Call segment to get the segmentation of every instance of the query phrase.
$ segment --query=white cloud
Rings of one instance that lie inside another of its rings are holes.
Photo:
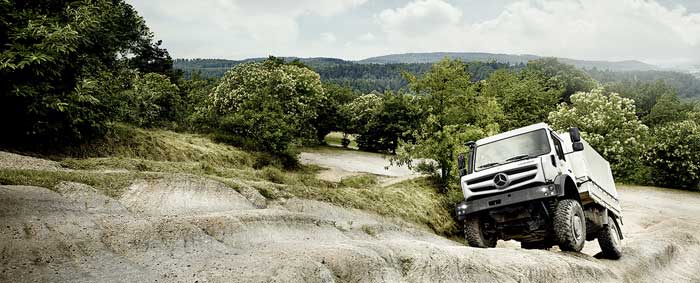
[[[336,42],[337,40],[336,36],[331,32],[325,32],[320,34],[321,42],[322,42],[326,44],[332,44]]]
[[[656,63],[665,63],[696,59],[700,53],[700,13],[690,13],[681,7],[670,9],[653,1],[631,0],[610,1],[606,0],[522,0],[509,4],[496,18],[476,23],[466,23],[461,20],[461,13],[449,4],[440,0],[418,1],[409,3],[401,8],[384,10],[378,14],[382,28],[392,40],[405,51],[476,51],[532,54],[589,59],[644,59]]]
[[[298,19],[303,16],[329,17],[364,4],[368,0],[345,0],[323,1],[304,0],[292,1],[257,0],[202,0],[194,2],[185,0],[156,1],[148,0],[126,0],[134,5],[141,15],[145,15],[149,26],[159,37],[165,39],[165,46],[179,57],[213,57],[236,58],[269,54],[292,55],[300,34]]]
[[[455,7],[441,0],[416,0],[403,7],[395,9],[387,9],[380,12],[378,18],[384,30],[389,33],[416,34],[416,33],[429,32],[432,30],[442,28],[459,23],[462,17],[462,11]]]
[[[373,33],[369,32],[364,34],[363,34],[358,37],[357,39],[360,41],[371,41],[375,39],[376,37]]]

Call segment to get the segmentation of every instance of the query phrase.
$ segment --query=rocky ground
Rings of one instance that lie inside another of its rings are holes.
[[[438,236],[424,228],[396,219],[389,219],[367,212],[304,199],[267,200],[254,189],[244,185],[234,190],[219,182],[188,174],[164,174],[158,178],[135,180],[120,198],[111,198],[84,184],[64,182],[53,188],[0,185],[0,282],[374,282],[696,282],[700,282],[700,193],[665,189],[619,186],[624,212],[624,254],[622,259],[615,261],[593,257],[599,250],[596,242],[587,242],[583,253],[519,249],[513,242],[501,242],[495,249],[475,249]],[[33,170],[63,170],[53,162],[2,153],[0,167],[13,168],[21,166]]]

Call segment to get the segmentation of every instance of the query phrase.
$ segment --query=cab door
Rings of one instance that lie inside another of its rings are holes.
[[[555,132],[551,131],[550,132],[553,144],[553,151],[551,157],[550,155],[550,160],[557,169],[560,174],[572,174],[572,169],[569,163],[567,162],[565,154],[564,155],[563,141]]]

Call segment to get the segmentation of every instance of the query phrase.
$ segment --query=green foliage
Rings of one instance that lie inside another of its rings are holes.
[[[406,63],[368,64],[331,58],[294,58],[319,73],[324,82],[339,85],[350,88],[354,91],[362,93],[397,91],[404,89],[408,86],[408,82],[401,73],[406,72],[417,74],[422,74],[429,70],[433,63]],[[173,62],[175,68],[183,71],[186,78],[197,72],[208,78],[221,78],[227,70],[239,64],[263,61],[263,57],[238,61],[219,59],[177,59]],[[525,64],[512,64],[495,62],[486,58],[486,60],[469,60],[468,70],[472,77],[472,81],[477,81],[487,78],[490,73],[498,69],[522,69]]]
[[[261,63],[250,63],[236,66],[223,77],[210,96],[209,110],[218,120],[217,130],[229,137],[231,142],[251,149],[280,154],[288,153],[292,145],[316,139],[316,131],[311,125],[316,118],[319,104],[323,101],[324,93],[318,74],[305,68],[278,62],[272,59]]]
[[[585,72],[571,65],[559,62],[556,58],[542,58],[544,59],[533,60],[528,62],[527,66],[524,70],[526,76],[538,77],[545,87],[544,90],[551,89],[563,89],[562,99],[567,102],[569,97],[574,94],[581,91],[585,92],[590,91],[598,84]]]
[[[515,73],[507,70],[497,70],[488,79],[482,82],[480,90],[483,95],[490,97],[496,97],[503,109],[508,109],[508,111],[504,111],[504,118],[501,124],[503,130],[508,130],[517,128],[544,121],[550,112],[556,109],[556,104],[561,99],[564,92],[564,88],[553,88],[549,86],[549,79],[544,79],[530,72]]]
[[[671,122],[676,122],[685,120],[689,117],[689,113],[694,110],[692,104],[683,102],[679,100],[675,93],[666,93],[657,98],[657,101],[651,109],[648,115],[642,118],[645,123],[651,127],[659,126]]]
[[[634,100],[638,117],[642,119],[651,112],[651,110],[657,102],[657,99],[662,96],[675,96],[676,90],[661,80],[651,82],[641,81],[624,80],[618,82],[608,83],[605,87],[606,92],[613,92],[618,93],[622,96]]]
[[[324,138],[333,131],[342,131],[347,132],[350,126],[351,117],[349,112],[342,108],[358,96],[350,89],[346,87],[342,87],[334,84],[323,83],[324,94],[317,110],[318,116],[314,119],[313,124],[316,130],[316,136],[319,143],[325,143]]]
[[[0,81],[0,119],[11,123],[3,123],[0,129],[8,138],[2,142],[14,144],[39,143],[58,145],[75,142],[102,135],[118,110],[111,107],[119,104],[111,101],[115,98],[114,93],[106,90],[119,85],[111,79],[118,76],[117,71],[124,67],[122,63],[129,53],[139,58],[138,47],[150,43],[153,37],[142,19],[130,5],[120,0],[113,1],[99,0],[92,1],[0,1],[0,25],[2,29],[0,35]]]
[[[649,149],[644,156],[646,163],[654,169],[650,171],[655,184],[665,186],[680,188],[690,188],[697,189],[700,181],[700,125],[694,121],[688,120],[689,121],[671,122],[653,130],[654,136],[654,140],[649,145]]]
[[[420,99],[419,104],[423,112],[424,117],[414,132],[415,142],[402,142],[396,156],[392,160],[398,164],[411,164],[414,159],[423,158],[434,160],[440,172],[430,172],[438,178],[443,189],[452,180],[457,153],[464,151],[463,143],[468,140],[480,137],[487,132],[494,133],[498,128],[497,120],[501,113],[501,109],[494,97],[480,95],[473,90],[469,75],[466,71],[466,65],[461,62],[446,59],[435,64],[426,74],[419,78],[406,74],[412,89]]]
[[[616,83],[621,83],[625,85],[646,84],[657,84],[658,81],[661,81],[667,86],[676,91],[680,99],[685,100],[698,99],[700,96],[700,79],[690,74],[673,71],[633,71],[617,72],[593,69],[587,71],[592,77],[601,83],[605,84]],[[612,90],[618,92],[622,95],[626,95],[623,90],[617,89]],[[656,96],[663,94],[662,92],[658,92]]]
[[[167,76],[155,73],[149,73],[144,75],[137,75],[131,88],[125,91],[123,95],[128,101],[125,111],[124,121],[129,122],[140,127],[166,126],[168,122],[175,121],[179,121],[183,119],[184,107],[178,86],[172,84]]]
[[[639,167],[642,154],[645,150],[645,143],[648,132],[648,128],[637,118],[634,103],[631,99],[623,98],[615,93],[605,95],[600,87],[590,92],[581,92],[572,96],[570,104],[561,104],[556,111],[549,113],[549,119],[550,125],[557,130],[564,131],[571,127],[579,127],[582,137],[611,164],[612,171],[616,177],[623,181],[629,179]]]
[[[351,103],[347,105],[346,110],[352,115],[350,131],[357,134],[356,140],[359,148],[363,150],[376,152],[380,151],[395,152],[398,145],[399,140],[409,141],[413,140],[412,132],[421,118],[421,111],[418,104],[419,99],[415,96],[403,93],[398,93],[388,92],[380,95],[374,94],[370,94],[359,97]]]

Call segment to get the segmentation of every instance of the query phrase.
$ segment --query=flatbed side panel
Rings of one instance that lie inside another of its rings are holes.
[[[607,207],[619,216],[621,211],[616,188],[609,163],[584,140],[582,140],[584,147],[584,151],[570,153],[567,156],[571,165],[578,183],[580,183],[579,191],[588,193],[593,200]],[[564,146],[566,150],[572,151],[570,138],[568,134],[563,133],[559,135],[564,139]]]

